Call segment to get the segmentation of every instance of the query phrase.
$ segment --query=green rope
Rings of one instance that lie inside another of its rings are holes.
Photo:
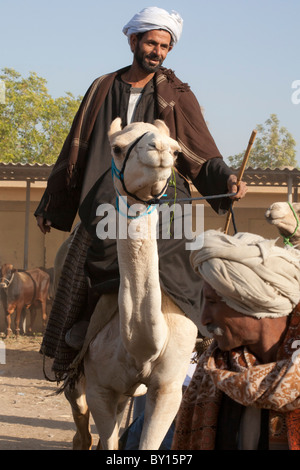
[[[167,186],[174,187],[174,199],[172,199],[172,204],[175,204],[177,199],[177,191],[176,178],[176,174],[174,168],[172,168],[172,179],[171,177]],[[170,221],[168,230],[168,234],[171,236],[172,236],[171,231],[171,226],[174,219],[174,211],[173,209],[170,219]],[[165,201],[162,199],[161,203],[169,205],[170,200],[166,201]]]

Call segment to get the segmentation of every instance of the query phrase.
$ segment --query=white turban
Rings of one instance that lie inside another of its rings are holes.
[[[284,248],[275,245],[276,240],[267,240],[257,235],[246,233],[239,233],[234,236],[226,235],[220,231],[210,230],[203,234],[204,240],[202,248],[191,253],[190,258],[191,264],[197,274],[212,287],[228,306],[241,313],[259,318],[266,317],[272,318],[289,315],[300,300],[300,251],[290,247]]]
[[[127,36],[129,41],[131,34],[136,34],[145,32],[156,29],[162,29],[168,31],[171,35],[174,44],[176,44],[181,36],[183,21],[181,17],[178,13],[173,10],[170,14],[166,10],[156,7],[149,7],[144,9],[140,12],[133,16],[133,17],[124,27],[122,31]]]

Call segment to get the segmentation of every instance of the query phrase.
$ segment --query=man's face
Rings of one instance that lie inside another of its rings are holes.
[[[138,65],[147,73],[155,73],[163,63],[168,53],[172,49],[171,42],[171,35],[167,31],[161,30],[152,30],[144,34],[139,41],[137,36],[133,34],[131,38],[131,46],[134,53],[134,58]]]
[[[228,306],[208,283],[205,282],[203,286],[203,293],[204,303],[202,316],[201,320],[203,324],[214,337],[218,344],[218,347],[223,351],[228,351],[241,346],[248,346],[252,344],[256,344],[259,340],[259,320],[253,317],[247,316],[236,311]]]

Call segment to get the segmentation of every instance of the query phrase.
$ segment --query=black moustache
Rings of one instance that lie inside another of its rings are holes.
[[[158,56],[152,56],[148,55],[147,58],[151,60],[159,61],[162,59]]]

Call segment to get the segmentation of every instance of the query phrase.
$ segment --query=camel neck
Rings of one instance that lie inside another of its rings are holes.
[[[127,222],[128,233],[127,237],[117,239],[118,258],[120,278],[119,298],[124,300],[119,305],[121,324],[128,327],[122,329],[122,338],[127,350],[131,352],[138,351],[145,351],[145,357],[150,356],[154,359],[160,352],[166,337],[166,324],[161,309],[161,292],[159,276],[159,264],[156,237],[145,236],[145,230],[157,222],[158,216],[157,209],[148,216],[131,220],[123,218]],[[144,359],[144,352],[140,359],[142,363]]]

